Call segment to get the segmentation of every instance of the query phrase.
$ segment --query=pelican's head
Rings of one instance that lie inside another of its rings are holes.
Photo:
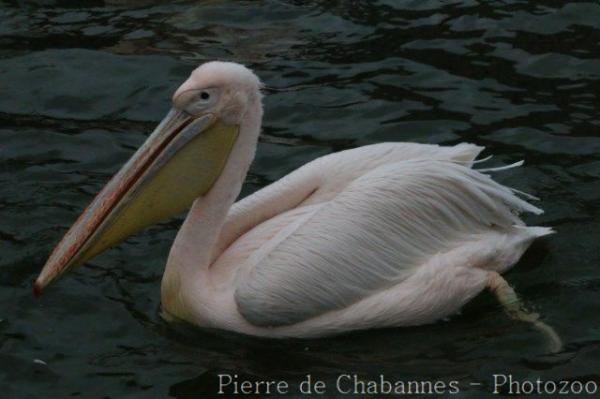
[[[250,134],[249,129],[244,129],[244,125],[252,125],[257,131],[262,115],[260,81],[252,71],[239,64],[224,62],[209,62],[198,67],[173,95],[173,107],[142,146],[101,191],[66,234],[52,253],[34,284],[34,290],[37,295],[41,294],[43,288],[62,273],[82,264],[96,255],[142,229],[174,215],[188,208],[196,198],[206,195],[221,174],[240,135]]]
[[[261,84],[257,76],[250,70],[244,66],[236,63],[215,61],[203,64],[194,70],[189,77],[175,92],[172,99],[174,109],[183,111],[192,116],[197,116],[208,113],[212,113],[226,123],[231,124],[240,124],[250,104],[255,101],[260,102],[260,92]]]

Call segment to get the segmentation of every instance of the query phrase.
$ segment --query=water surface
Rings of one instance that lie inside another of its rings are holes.
[[[340,373],[357,373],[367,379],[384,374],[390,379],[459,380],[463,397],[491,397],[491,373],[512,373],[517,378],[565,379],[600,382],[600,272],[598,204],[600,197],[600,6],[597,2],[503,1],[179,1],[157,6],[150,1],[38,1],[0,1],[0,391],[3,398],[77,397],[88,398],[202,398],[214,396],[217,373],[230,372],[249,379],[285,379],[294,385],[308,373],[332,384]],[[526,166],[501,173],[497,180],[540,197],[545,215],[526,217],[527,223],[554,227],[559,233],[534,245],[507,278],[529,305],[557,330],[567,345],[564,352],[548,356],[539,334],[528,325],[507,319],[490,294],[481,294],[457,316],[431,326],[363,332],[324,340],[274,342],[235,335],[166,325],[158,316],[160,279],[168,250],[182,218],[166,222],[132,238],[52,286],[41,300],[32,297],[30,285],[52,248],[97,191],[144,140],[169,108],[171,93],[199,63],[216,58],[249,64],[269,86],[263,135],[243,195],[251,193],[310,160],[335,151],[383,141],[410,141],[451,145],[464,141],[486,146],[485,154],[494,154],[493,166],[525,159]],[[332,388],[325,397],[339,397]]]

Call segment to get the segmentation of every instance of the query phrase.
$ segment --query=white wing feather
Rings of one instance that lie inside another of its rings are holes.
[[[243,270],[237,278],[235,298],[239,311],[246,320],[257,326],[283,326],[298,323],[332,310],[342,309],[383,289],[404,281],[432,257],[449,251],[472,239],[476,235],[491,229],[506,229],[522,223],[517,214],[524,211],[541,214],[541,210],[518,198],[512,190],[495,182],[488,176],[471,169],[472,157],[462,164],[449,161],[417,158],[376,166],[351,181],[331,198],[320,202],[309,215],[285,230],[284,235],[255,254],[254,266]]]
[[[233,242],[254,227],[298,206],[321,203],[332,199],[351,182],[374,169],[387,164],[413,159],[436,160],[450,160],[470,167],[483,148],[469,143],[462,143],[452,147],[426,144],[406,143],[380,143],[329,154],[306,164],[272,184],[235,203],[229,213],[220,235],[214,255],[218,256]]]

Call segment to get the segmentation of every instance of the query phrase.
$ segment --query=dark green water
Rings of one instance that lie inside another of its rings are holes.
[[[308,373],[330,384],[326,397],[340,397],[333,384],[340,373],[357,373],[366,378],[460,381],[461,397],[491,397],[492,373],[512,373],[515,378],[594,381],[600,385],[600,272],[598,202],[600,198],[600,5],[596,2],[528,1],[346,1],[176,2],[156,6],[147,1],[38,1],[0,1],[0,398],[203,398],[215,396],[217,373],[230,372],[249,379],[284,379],[294,385]],[[31,295],[31,284],[50,251],[86,204],[143,140],[168,109],[172,92],[196,65],[210,59],[234,60],[251,66],[269,86],[263,136],[243,193],[252,192],[312,159],[334,151],[382,141],[410,141],[451,144],[467,141],[486,146],[495,166],[526,159],[526,166],[499,174],[498,180],[541,197],[545,215],[525,218],[528,223],[555,227],[559,233],[535,244],[507,278],[529,305],[554,326],[567,345],[563,353],[548,355],[539,334],[528,325],[509,320],[489,294],[481,294],[459,315],[431,326],[365,332],[331,339],[308,341],[268,341],[222,333],[169,326],[158,317],[160,280],[167,253],[181,218],[154,227],[134,237],[53,285],[40,300]]]

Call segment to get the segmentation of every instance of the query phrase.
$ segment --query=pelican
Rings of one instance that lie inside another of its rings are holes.
[[[428,324],[453,314],[486,288],[495,294],[513,317],[532,322],[558,343],[558,336],[535,315],[523,310],[514,291],[501,275],[512,267],[534,239],[553,233],[550,227],[527,227],[518,216],[521,212],[543,213],[517,194],[524,194],[495,182],[486,171],[472,168],[483,147],[467,143],[450,146],[403,143],[380,143],[334,153],[315,160],[240,201],[235,202],[255,154],[263,115],[261,82],[251,70],[237,63],[209,62],[198,67],[173,95],[171,110],[145,142],[83,212],[52,253],[33,286],[37,296],[54,279],[146,227],[191,208],[171,248],[161,284],[162,314],[169,320],[181,320],[200,326],[265,337],[321,337],[355,330]]]

